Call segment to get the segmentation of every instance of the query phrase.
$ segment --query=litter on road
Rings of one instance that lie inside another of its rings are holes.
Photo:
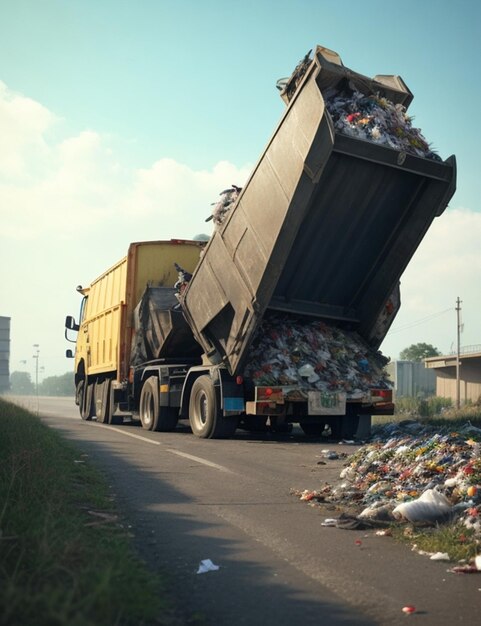
[[[392,423],[378,429],[369,442],[362,446],[352,455],[348,457],[337,484],[325,483],[315,490],[293,491],[299,498],[314,506],[324,503],[335,504],[342,512],[339,517],[326,519],[322,525],[348,529],[388,528],[393,523],[410,523],[416,526],[435,526],[448,523],[459,523],[481,541],[481,430],[468,423],[454,432],[448,428],[437,428],[414,421],[407,421],[399,423]],[[430,557],[434,560],[443,560],[450,557],[446,554],[436,553]],[[481,555],[474,566],[481,569]]]
[[[215,565],[212,561],[211,559],[205,559],[200,562],[197,572],[197,574],[201,574],[206,573],[212,571],[216,571],[220,569],[220,566]]]

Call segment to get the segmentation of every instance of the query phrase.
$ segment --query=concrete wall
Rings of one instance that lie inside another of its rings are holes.
[[[0,393],[9,389],[10,388],[9,375],[10,342],[10,318],[8,317],[0,316]]]
[[[432,370],[426,369],[423,362],[399,360],[390,362],[386,369],[394,385],[395,397],[424,397],[437,395],[436,390],[436,375]]]
[[[476,402],[481,398],[481,353],[473,353],[471,354],[461,354],[460,363],[460,400],[462,404],[467,401]],[[456,358],[451,355],[449,356],[434,357],[426,360],[426,367],[430,368],[436,375],[436,395],[456,400]]]

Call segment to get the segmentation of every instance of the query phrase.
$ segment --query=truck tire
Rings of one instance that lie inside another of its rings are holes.
[[[304,423],[300,422],[300,427],[306,436],[312,438],[320,438],[322,433],[324,429],[325,423],[323,420],[322,423]]]
[[[201,438],[229,438],[234,434],[238,424],[238,417],[223,417],[218,407],[216,391],[211,378],[207,375],[203,375],[196,379],[193,385],[189,405],[189,419],[191,428],[194,435]]]
[[[96,381],[94,391],[95,412],[98,423],[109,423],[110,401],[110,380],[108,379],[102,381]]]
[[[159,391],[159,379],[155,376],[151,376],[145,381],[141,391],[139,412],[140,420],[144,429],[165,432],[169,432],[175,430],[178,420],[178,413],[175,407],[164,407],[160,406]]]
[[[111,425],[121,425],[123,422],[123,415],[114,415],[116,408],[114,403],[112,382],[110,378],[103,381],[96,381],[94,391],[94,405],[95,413],[98,422]]]
[[[359,415],[353,412],[349,412],[342,418],[341,429],[341,438],[348,439],[353,439],[357,432],[359,425]]]
[[[94,383],[87,383],[86,379],[84,378],[78,382],[76,394],[79,399],[79,408],[81,417],[83,420],[90,421],[94,414],[94,406],[93,399]]]

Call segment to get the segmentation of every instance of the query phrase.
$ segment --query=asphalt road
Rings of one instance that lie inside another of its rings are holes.
[[[310,442],[302,435],[254,435],[238,431],[232,440],[218,441],[196,439],[185,424],[174,433],[148,433],[136,425],[110,426],[81,421],[72,399],[39,398],[23,400],[26,407],[40,414],[43,420],[75,442],[105,474],[130,527],[139,551],[152,568],[169,572],[175,594],[186,616],[199,615],[210,625],[288,625],[405,624],[407,619],[427,626],[477,623],[481,602],[481,576],[448,573],[449,564],[432,560],[372,531],[353,531],[321,526],[325,518],[338,516],[339,510],[307,506],[290,493],[292,489],[316,489],[325,482],[336,483],[345,460],[324,461],[322,449],[353,452],[353,446]],[[210,559],[221,569],[198,575],[196,571],[202,559]],[[406,604],[416,606],[416,613],[408,616],[401,611]]]

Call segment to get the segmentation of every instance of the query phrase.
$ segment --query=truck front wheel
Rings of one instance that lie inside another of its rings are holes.
[[[141,391],[139,413],[141,422],[144,429],[165,432],[174,431],[177,424],[178,418],[178,411],[173,407],[166,407],[160,406],[159,389],[159,381],[157,376],[151,376],[145,381]]]
[[[223,417],[219,409],[217,400],[216,391],[210,376],[203,375],[196,379],[193,385],[189,405],[189,419],[191,428],[194,435],[201,438],[227,438],[233,435],[238,425],[238,417]]]
[[[77,385],[76,393],[79,403],[79,407],[81,418],[84,420],[91,420],[94,414],[94,406],[93,397],[94,383],[87,383],[86,378],[82,378]]]

